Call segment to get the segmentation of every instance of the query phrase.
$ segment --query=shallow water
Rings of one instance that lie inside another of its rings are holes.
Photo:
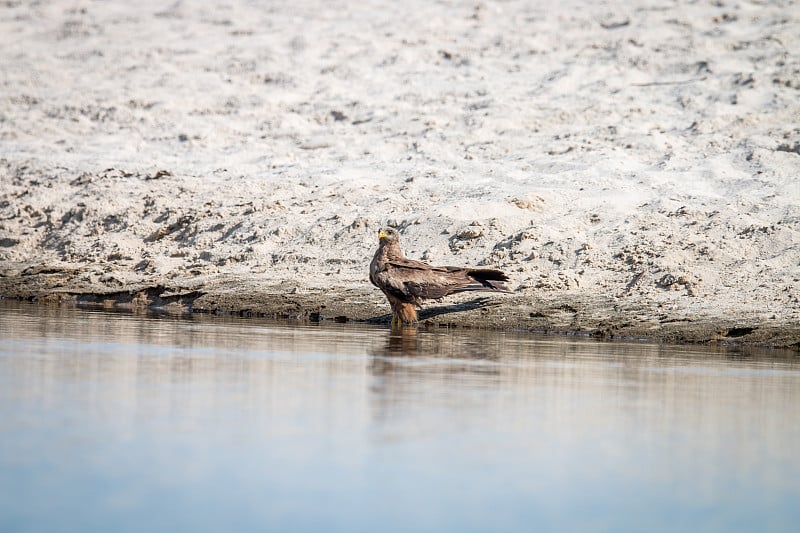
[[[201,316],[176,318],[101,312],[0,302],[0,531],[476,531],[655,530],[794,531],[800,516],[800,366],[794,353],[588,342],[577,339],[438,329],[394,333],[383,327],[340,324],[301,325]]]

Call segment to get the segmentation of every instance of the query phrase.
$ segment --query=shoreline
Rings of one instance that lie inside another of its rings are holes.
[[[711,345],[734,347],[756,347],[800,351],[800,325],[790,321],[732,312],[724,317],[678,310],[666,311],[664,306],[638,302],[633,298],[600,297],[572,291],[568,293],[543,295],[533,300],[527,295],[513,294],[478,296],[466,294],[430,302],[421,309],[419,327],[438,327],[508,331],[550,335],[574,335],[598,340]],[[325,290],[297,290],[292,293],[280,292],[280,287],[242,286],[235,290],[225,289],[226,281],[221,280],[210,287],[174,284],[133,287],[119,290],[90,290],[47,280],[55,275],[53,271],[26,279],[0,277],[0,299],[114,310],[222,315],[316,322],[325,321],[388,324],[391,315],[384,296],[367,282],[365,287],[335,287]]]

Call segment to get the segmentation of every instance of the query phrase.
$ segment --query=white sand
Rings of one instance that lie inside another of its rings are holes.
[[[20,274],[31,267],[74,272],[58,283],[57,290],[117,290],[158,284],[246,292],[265,287],[312,293],[329,286],[363,293],[372,306],[384,305],[366,277],[378,227],[388,222],[401,227],[407,255],[436,263],[498,266],[510,272],[519,290],[513,305],[537,309],[537,302],[602,297],[614,302],[619,323],[630,304],[662,314],[661,322],[702,316],[758,325],[800,323],[800,9],[794,2],[668,2],[393,1],[351,2],[175,2],[21,2],[0,2],[0,267],[6,283],[26,281]],[[526,326],[521,312],[514,325]]]

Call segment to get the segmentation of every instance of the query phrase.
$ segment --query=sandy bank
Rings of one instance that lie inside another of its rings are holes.
[[[158,3],[6,3],[0,6],[0,181],[0,295],[189,304],[195,309],[374,319],[388,312],[381,295],[368,284],[366,272],[378,227],[388,222],[401,229],[407,255],[439,264],[492,265],[510,272],[517,292],[473,304],[468,296],[429,307],[430,322],[696,341],[730,340],[788,346],[800,343],[800,58],[800,13],[779,2],[666,4],[644,1],[597,5],[586,1],[477,3],[371,2],[353,9],[348,3],[312,2],[261,5],[235,0],[199,8]]]

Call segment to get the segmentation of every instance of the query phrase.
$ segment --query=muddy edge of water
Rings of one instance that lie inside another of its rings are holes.
[[[543,333],[577,334],[610,340],[642,339],[670,343],[695,343],[763,346],[800,350],[800,325],[774,315],[750,314],[734,310],[717,311],[712,307],[704,308],[701,301],[692,307],[665,304],[625,295],[610,296],[571,291],[537,296],[510,294],[470,293],[427,304],[420,313],[421,324],[428,326],[516,330]],[[105,308],[156,309],[179,313],[188,312],[321,321],[387,323],[390,317],[388,305],[381,292],[368,284],[357,288],[340,287],[301,290],[277,286],[263,286],[244,280],[225,280],[194,285],[172,281],[159,284],[111,288],[73,278],[67,280],[61,272],[42,272],[27,276],[0,277],[0,298]]]

